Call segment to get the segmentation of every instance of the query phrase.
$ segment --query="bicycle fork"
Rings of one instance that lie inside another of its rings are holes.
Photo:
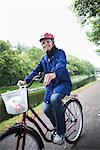
[[[25,146],[26,132],[26,127],[27,129],[25,119],[26,113],[24,113],[23,115],[22,124],[21,122],[22,127],[21,127],[19,132],[18,130],[18,137],[17,141],[16,150],[18,150],[21,138],[22,140],[22,150],[24,150]]]

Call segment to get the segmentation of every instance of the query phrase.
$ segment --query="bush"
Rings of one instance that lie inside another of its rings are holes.
[[[82,86],[89,83],[90,82],[97,80],[96,79],[96,77],[94,76],[90,77],[89,77],[83,80],[75,82],[72,83],[73,87],[73,91],[74,90],[81,87]]]

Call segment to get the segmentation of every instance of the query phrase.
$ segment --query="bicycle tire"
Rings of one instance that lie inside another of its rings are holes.
[[[8,130],[6,132],[0,136],[0,146],[2,149],[3,150],[7,150],[5,149],[10,150],[15,150],[17,144],[15,143],[17,143],[17,139],[14,139],[18,137],[17,135],[20,134],[21,131],[20,128],[12,128]],[[35,132],[31,132],[33,131],[26,128],[26,134],[25,146],[25,150],[29,149],[30,150],[42,150],[42,148],[40,144],[35,130]],[[20,142],[19,147],[18,149],[20,150],[22,149],[22,145]],[[30,144],[34,144],[35,146],[36,147],[31,147],[34,146]],[[26,146],[26,145],[28,143],[29,146]],[[32,139],[31,142],[29,139]],[[28,138],[28,142],[27,142],[27,138]]]
[[[80,136],[82,132],[83,126],[83,117],[82,106],[80,102],[79,103],[78,99],[74,98],[75,99],[71,99],[67,102],[66,103],[64,106],[65,106],[65,114],[66,128],[65,138],[66,142],[69,142],[67,143],[72,144],[79,140]],[[73,131],[71,135],[71,133],[69,133],[69,129],[70,131],[72,127],[73,128],[76,121],[78,122],[78,118],[73,117],[76,115],[72,113],[72,115],[69,111],[69,116],[70,114],[69,118],[67,118],[68,116],[66,116],[66,114],[70,109],[70,111],[74,111],[72,110],[71,109],[69,106],[73,105],[71,104],[76,104],[77,107],[79,112],[80,112],[80,117],[81,119],[78,134],[77,132],[76,136],[71,138],[72,135],[75,131],[77,130],[75,129],[74,128],[74,132]],[[72,122],[71,123],[73,124],[69,126],[68,123]],[[67,109],[69,108],[69,110]]]

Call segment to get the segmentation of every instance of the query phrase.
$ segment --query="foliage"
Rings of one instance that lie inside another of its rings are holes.
[[[11,47],[11,43],[10,45],[9,41],[6,42],[2,40],[0,40],[0,52],[2,52],[6,50],[9,50]]]
[[[11,85],[16,84],[16,82],[20,79],[24,79],[24,77],[28,75],[36,65],[39,61],[43,55],[43,52],[39,49],[34,47],[26,49],[15,49],[9,44],[11,43],[6,42],[1,40],[0,43],[0,81],[1,79],[0,85]],[[22,48],[21,45],[20,47]]]
[[[91,76],[89,75],[94,74],[95,69],[92,64],[88,61],[84,60],[80,60],[76,57],[71,55],[68,55],[68,65],[69,63],[68,68],[69,73],[71,76],[76,75],[82,75],[80,74]]]
[[[92,26],[91,32],[87,32],[87,35],[90,41],[94,42],[96,45],[100,45],[100,1],[98,0],[75,0],[74,3],[74,9],[77,14],[77,15],[80,19],[82,25],[86,25],[87,24]]]

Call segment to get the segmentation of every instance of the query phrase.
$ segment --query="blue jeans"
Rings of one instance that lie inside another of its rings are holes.
[[[64,110],[64,106],[62,104],[61,99],[64,98],[65,94],[59,93],[56,93],[52,94],[50,98],[50,102],[49,104],[45,103],[44,104],[44,112],[46,115],[50,120],[54,127],[56,127],[57,134],[60,135],[64,134],[66,132],[65,119]]]

